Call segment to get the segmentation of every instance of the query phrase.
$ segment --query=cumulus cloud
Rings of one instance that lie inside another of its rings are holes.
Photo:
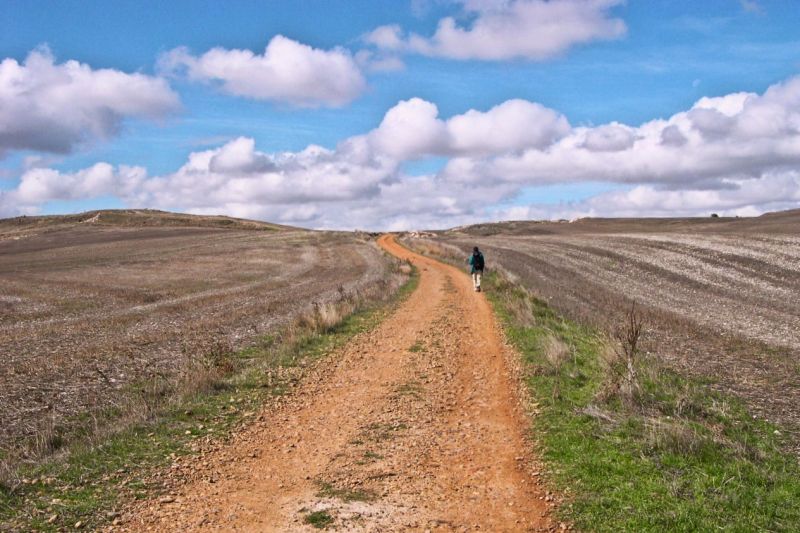
[[[217,84],[223,92],[237,96],[286,103],[302,107],[341,106],[353,100],[365,90],[366,83],[358,64],[349,52],[341,48],[326,50],[314,48],[277,34],[270,40],[263,54],[256,54],[249,50],[214,48],[199,56],[192,55],[188,49],[184,47],[174,49],[164,54],[159,60],[159,66],[163,72],[171,74],[184,73],[189,79]]]
[[[95,138],[106,139],[116,134],[127,117],[159,119],[179,108],[179,98],[163,79],[136,73],[130,74],[111,69],[95,69],[73,60],[58,65],[48,48],[40,48],[31,52],[22,64],[9,57],[0,62],[0,154],[14,150],[34,150],[56,153],[68,153],[81,143]]]
[[[675,187],[701,183],[706,187],[718,187],[726,179],[756,179],[768,172],[796,168],[800,163],[800,76],[772,86],[761,95],[753,93],[740,93],[717,98],[702,98],[690,109],[676,114],[665,120],[654,120],[635,127],[614,123],[591,128],[577,127],[545,149],[529,148],[519,152],[483,158],[476,157],[452,159],[443,173],[461,181],[507,181],[531,184],[564,182],[601,181],[621,183],[655,183]]]
[[[413,52],[425,55],[462,60],[503,60],[514,59],[543,60],[551,58],[576,45],[598,40],[617,39],[626,33],[626,25],[622,20],[611,15],[610,10],[625,0],[519,0],[485,1],[461,0],[461,4],[466,18],[471,21],[464,25],[451,16],[440,20],[433,35],[429,37],[414,34],[406,35],[398,25],[380,26],[364,37],[366,42],[385,50]]]
[[[579,201],[549,205],[539,204],[512,207],[495,211],[493,219],[572,219],[584,217],[662,217],[707,216],[712,213],[728,216],[755,216],[765,212],[796,208],[800,205],[800,171],[767,173],[759,180],[731,180],[726,188],[714,189],[693,188],[677,190],[665,190],[655,185],[639,185],[627,190],[607,192]]]
[[[438,117],[438,107],[432,103],[419,98],[413,98],[399,103],[387,112],[379,126],[368,135],[369,140],[378,152],[385,153],[399,160],[407,160],[443,152],[449,144],[446,126]]]
[[[437,106],[418,97],[398,103],[386,113],[380,125],[367,136],[375,150],[402,160],[418,159],[427,155],[440,156],[480,156],[502,154],[530,148],[544,148],[571,131],[569,123],[563,115],[539,104],[517,99],[509,100],[486,111],[471,110],[445,120],[439,118]]]
[[[82,200],[111,195],[127,198],[136,193],[144,184],[147,174],[143,167],[121,165],[115,169],[111,164],[101,162],[85,169],[70,173],[47,168],[34,167],[24,173],[15,189],[0,191],[0,216],[10,216],[22,214],[36,214],[44,203],[56,200]]]
[[[381,26],[368,33],[364,38],[366,42],[382,49],[391,50],[399,50],[405,47],[405,43],[403,37],[403,30],[398,24]]]
[[[17,189],[0,195],[0,210],[22,212],[53,199],[81,198],[99,191],[119,196],[128,205],[176,209],[199,213],[223,213],[315,227],[402,229],[410,227],[444,227],[500,218],[541,217],[676,215],[707,214],[750,214],[800,205],[800,78],[793,78],[768,88],[763,94],[743,93],[698,100],[690,109],[636,126],[614,122],[597,126],[571,126],[562,114],[530,101],[510,100],[487,110],[470,110],[452,117],[440,117],[437,105],[415,97],[393,106],[373,130],[345,139],[332,149],[313,145],[299,152],[266,153],[258,150],[253,138],[236,138],[218,147],[191,153],[185,164],[173,173],[149,177],[141,168],[100,165],[68,175],[46,168],[29,168]],[[585,182],[621,183],[620,189],[575,203],[555,206],[530,205],[505,209],[522,190],[547,184]],[[405,161],[441,156],[448,159],[441,171],[415,177],[403,172]]]
[[[633,129],[624,125],[617,123],[611,124],[585,130],[585,137],[582,146],[590,151],[597,152],[615,152],[628,149],[632,147],[635,140],[635,134]]]
[[[397,170],[395,161],[372,154],[366,147],[363,139],[345,140],[335,151],[312,145],[301,151],[270,154],[257,151],[251,138],[238,138],[216,149],[191,153],[186,164],[174,173],[151,178],[127,198],[129,202],[166,208],[177,206],[196,212],[225,208],[229,212],[241,216],[250,212],[252,206],[270,207],[274,210],[291,207],[297,212],[303,212],[300,206],[321,202],[339,202],[374,197],[379,193],[378,185],[392,180]]]

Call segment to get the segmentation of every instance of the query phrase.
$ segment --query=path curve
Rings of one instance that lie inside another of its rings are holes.
[[[377,241],[384,250],[415,265],[420,273],[419,288],[375,330],[359,335],[341,349],[315,366],[294,393],[279,403],[265,407],[255,422],[235,435],[230,442],[173,467],[182,473],[170,496],[140,504],[125,514],[116,530],[143,531],[317,531],[305,521],[310,517],[331,517],[330,529],[342,531],[550,531],[544,492],[530,471],[530,443],[525,440],[527,424],[515,396],[516,386],[493,313],[483,294],[474,293],[468,275],[453,267],[406,250],[389,234]]]

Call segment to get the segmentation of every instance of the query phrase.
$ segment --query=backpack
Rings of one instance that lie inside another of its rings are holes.
[[[479,252],[477,255],[473,253],[473,265],[472,265],[475,270],[484,270],[484,259],[483,254]]]

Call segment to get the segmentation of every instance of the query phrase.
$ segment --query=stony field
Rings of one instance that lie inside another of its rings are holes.
[[[480,225],[439,233],[434,237],[416,239],[418,248],[427,242],[446,246],[440,251],[465,257],[474,244],[485,250],[488,268],[502,267],[553,306],[573,317],[612,330],[619,324],[624,311],[634,300],[646,316],[646,349],[693,374],[709,377],[715,387],[732,390],[748,401],[756,414],[786,424],[793,432],[800,428],[800,210],[750,219],[647,220],[582,220],[570,223],[542,223],[524,222]]]
[[[187,363],[240,348],[287,323],[315,302],[323,303],[386,281],[390,273],[390,262],[374,244],[353,234],[313,232],[218,217],[181,217],[161,213],[137,212],[103,212],[93,216],[32,218],[0,221],[0,457],[11,455],[17,443],[51,434],[61,425],[91,424],[91,413],[114,405],[143,383],[181,371]]]

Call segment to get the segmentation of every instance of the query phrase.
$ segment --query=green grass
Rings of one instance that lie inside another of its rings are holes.
[[[631,403],[603,392],[608,382],[601,354],[608,349],[608,340],[596,331],[566,320],[540,301],[492,274],[484,282],[487,294],[501,320],[509,338],[522,354],[528,370],[527,383],[540,411],[534,420],[534,432],[540,458],[545,462],[549,483],[566,497],[558,512],[562,518],[572,521],[579,530],[648,532],[679,531],[800,531],[800,468],[795,457],[785,452],[784,432],[770,423],[753,418],[739,399],[710,390],[710,380],[691,380],[665,368],[656,361],[644,360],[639,368],[641,391]],[[551,336],[561,340],[570,348],[569,353],[557,366],[545,356],[544,347]]]
[[[420,341],[416,341],[415,343],[411,345],[408,349],[410,352],[415,353],[421,352],[425,350],[425,345]]]
[[[333,498],[338,499],[344,502],[350,502],[357,501],[364,502],[374,500],[376,495],[369,491],[359,489],[355,490],[344,488],[339,488],[329,483],[323,482],[319,482],[318,497]]]
[[[329,513],[325,511],[317,511],[307,514],[304,518],[304,522],[318,529],[324,529],[331,525],[334,521],[333,517]]]
[[[370,439],[374,442],[389,440],[394,439],[398,432],[407,430],[409,427],[402,423],[395,424],[389,423],[373,423],[366,428]]]
[[[56,531],[73,527],[79,520],[87,530],[111,521],[116,511],[128,500],[156,496],[163,488],[151,480],[153,472],[170,464],[176,456],[190,455],[197,440],[209,435],[223,440],[256,413],[268,398],[287,393],[297,379],[297,372],[280,372],[281,369],[301,367],[341,346],[355,335],[373,328],[416,288],[418,277],[414,272],[409,280],[388,303],[365,305],[333,327],[299,336],[290,344],[280,342],[276,336],[265,336],[253,347],[232,354],[242,361],[241,369],[209,391],[195,394],[170,403],[149,422],[136,424],[106,438],[99,443],[73,443],[67,455],[38,465],[23,468],[19,474],[28,481],[12,489],[0,484],[0,531],[16,530]],[[48,521],[55,514],[57,519]]]
[[[364,458],[367,459],[375,460],[379,460],[383,459],[383,456],[375,452],[370,451],[366,451],[364,454]]]

